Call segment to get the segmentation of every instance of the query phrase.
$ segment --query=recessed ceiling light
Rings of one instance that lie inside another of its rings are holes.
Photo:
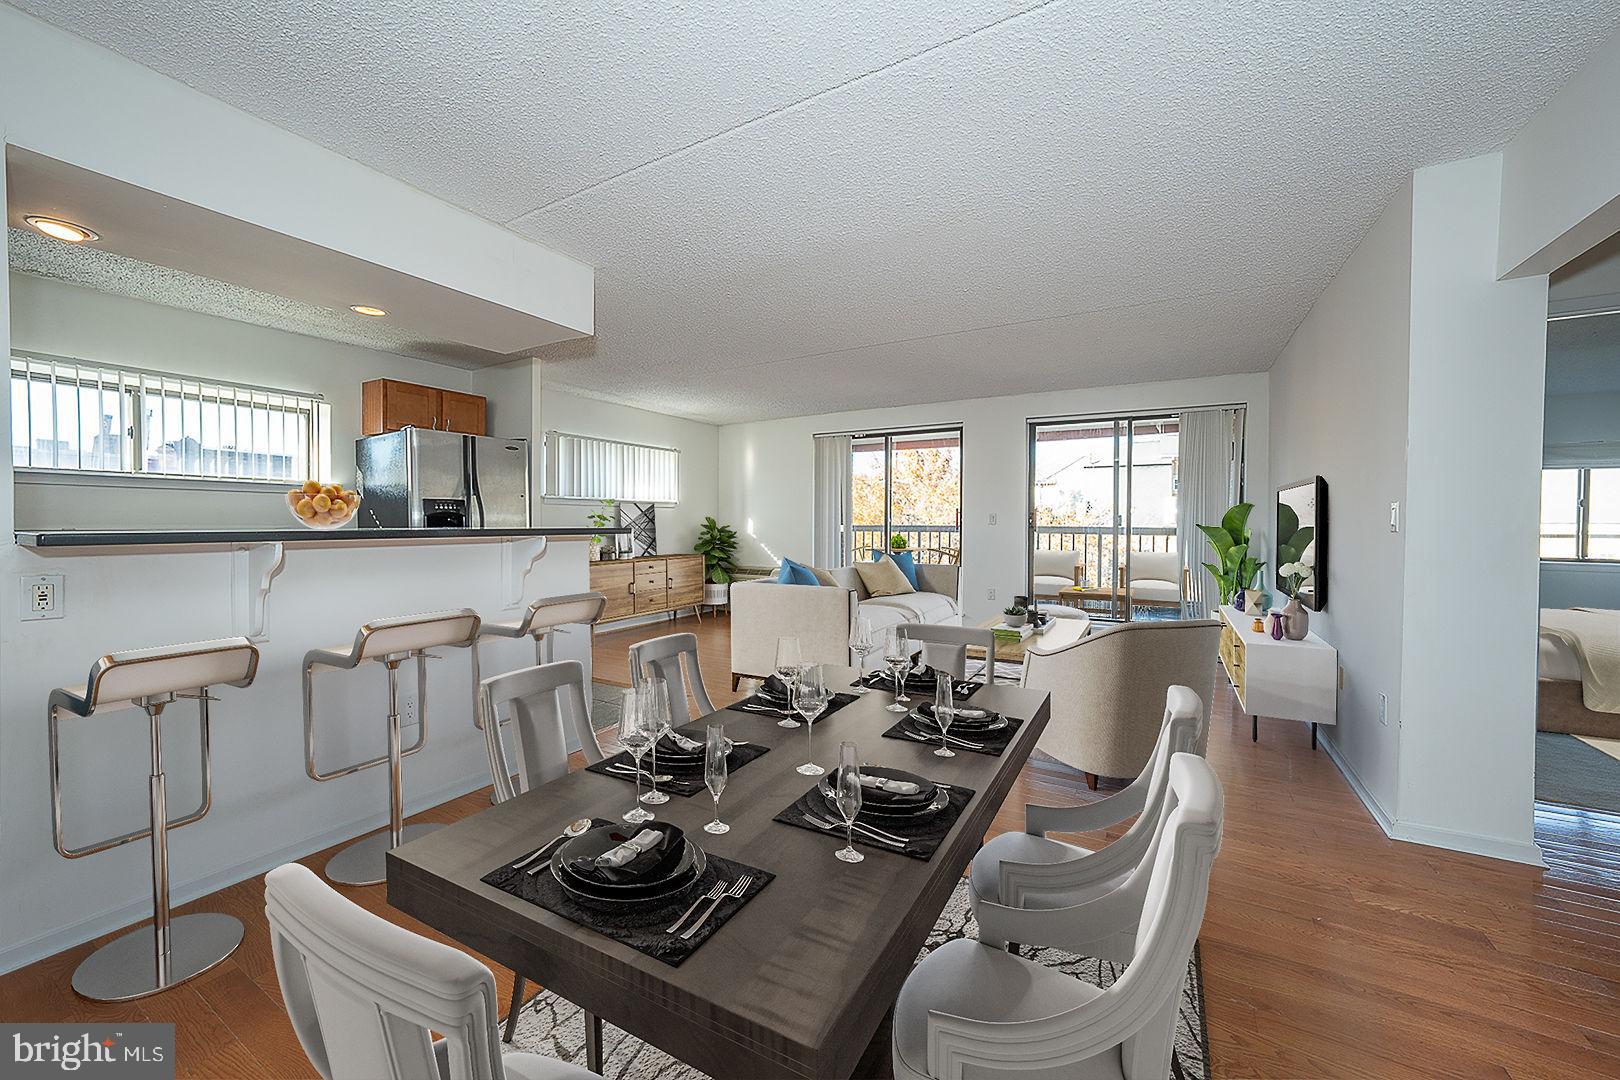
[[[371,317],[383,317],[388,313],[383,309],[378,307],[366,305],[351,305],[350,310],[358,314]]]
[[[49,217],[33,215],[24,217],[25,222],[39,231],[54,238],[72,243],[81,243],[98,240],[100,235],[87,228],[64,220]]]

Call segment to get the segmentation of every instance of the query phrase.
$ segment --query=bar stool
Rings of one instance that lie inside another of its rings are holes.
[[[476,645],[481,618],[472,609],[455,609],[373,621],[360,628],[350,649],[310,650],[303,661],[303,694],[306,773],[314,780],[327,781],[387,763],[390,775],[389,828],[356,841],[329,859],[324,872],[333,882],[352,885],[381,884],[385,879],[386,851],[442,826],[435,824],[403,825],[402,759],[420,750],[425,743],[427,723],[426,664],[431,647],[469,647],[475,694],[480,683]],[[388,671],[387,753],[325,773],[318,771],[315,760],[313,676],[318,668],[351,669],[368,660],[382,663]],[[398,666],[411,657],[416,660],[420,732],[411,746],[402,748],[397,696]]]
[[[537,666],[551,663],[553,651],[551,633],[568,624],[594,625],[601,617],[607,602],[605,595],[596,592],[540,598],[531,604],[520,619],[504,621],[485,621],[481,623],[479,644],[475,644],[475,673],[482,670],[481,656],[476,655],[483,638],[494,637],[514,639],[533,637]],[[511,723],[511,717],[499,719],[493,728],[486,725],[484,717],[488,706],[480,692],[480,683],[475,675],[474,691],[476,698],[474,712],[475,725],[484,732],[494,786],[492,801],[497,803],[510,798],[516,793],[510,774],[501,767],[506,760],[499,729]]]
[[[167,831],[201,820],[211,806],[210,702],[209,687],[223,685],[246,687],[255,680],[259,650],[244,636],[109,654],[93,662],[84,688],[58,688],[49,695],[48,715],[53,841],[58,853],[71,860],[151,837],[154,918],[149,939],[143,929],[132,931],[100,947],[80,964],[71,978],[75,992],[96,1001],[124,1001],[151,995],[187,980],[217,965],[235,951],[243,935],[243,925],[231,916],[214,913],[190,914],[170,919]],[[67,846],[63,827],[58,715],[85,717],[135,706],[147,713],[150,739],[149,826],[75,849]],[[176,819],[168,818],[160,723],[166,706],[178,700],[198,701],[201,750],[201,799],[196,809]]]

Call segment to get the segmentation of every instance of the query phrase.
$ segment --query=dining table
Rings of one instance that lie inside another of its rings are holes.
[[[782,728],[771,714],[723,708],[687,728],[701,733],[704,721],[724,723],[727,737],[770,749],[730,775],[718,807],[729,833],[703,832],[715,809],[707,791],[656,806],[657,820],[674,824],[709,854],[769,871],[775,878],[676,967],[483,881],[491,872],[524,857],[581,817],[616,820],[635,803],[635,787],[621,778],[579,769],[388,852],[386,897],[393,906],[585,1010],[596,1041],[590,1064],[600,1070],[600,1022],[606,1021],[718,1080],[788,1077],[826,1080],[887,1072],[887,1046],[874,1043],[921,949],[1049,720],[1047,693],[997,682],[977,689],[968,704],[1020,721],[999,756],[957,749],[954,757],[935,756],[932,744],[885,735],[900,717],[887,709],[894,695],[876,689],[818,720],[811,730]],[[825,833],[773,820],[816,782],[795,769],[809,757],[832,771],[842,741],[855,741],[861,763],[898,769],[974,792],[937,848],[926,860],[864,845],[865,861],[847,864],[833,855],[844,843],[843,829]],[[826,680],[835,691],[848,691],[857,671],[830,666]]]

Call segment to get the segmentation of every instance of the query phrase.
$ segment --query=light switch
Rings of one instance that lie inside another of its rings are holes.
[[[1393,533],[1399,533],[1400,529],[1400,501],[1394,501],[1389,504],[1389,531]]]

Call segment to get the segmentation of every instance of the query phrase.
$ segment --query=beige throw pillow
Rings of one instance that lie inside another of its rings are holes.
[[[816,578],[821,586],[838,587],[838,582],[830,570],[814,567],[809,568]]]
[[[914,589],[899,566],[891,559],[885,558],[880,561],[872,563],[862,562],[855,564],[862,581],[870,595],[876,597],[915,593]]]

